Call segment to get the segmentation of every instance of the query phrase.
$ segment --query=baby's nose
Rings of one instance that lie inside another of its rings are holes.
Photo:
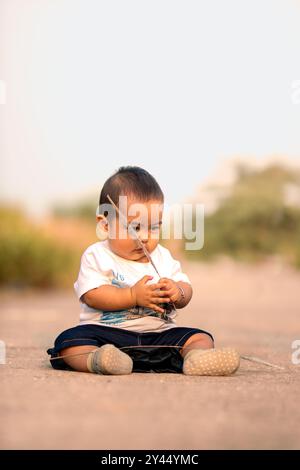
[[[148,231],[144,230],[142,231],[140,231],[139,235],[140,239],[143,243],[147,243],[149,238],[149,236]]]

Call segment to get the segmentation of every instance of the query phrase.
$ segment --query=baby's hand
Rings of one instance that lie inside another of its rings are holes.
[[[154,277],[146,275],[133,286],[131,288],[131,292],[134,305],[136,305],[150,308],[157,312],[164,313],[164,309],[157,305],[166,302],[170,302],[170,299],[167,294],[166,290],[161,290],[164,284],[161,283],[161,282],[153,284],[148,284],[146,283]]]
[[[159,282],[161,285],[162,283],[161,289],[170,300],[172,303],[176,303],[181,297],[181,292],[176,283],[176,282],[171,279],[167,278],[161,278]]]

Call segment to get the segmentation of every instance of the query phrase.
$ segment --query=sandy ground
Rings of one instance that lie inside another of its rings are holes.
[[[129,376],[102,376],[73,372],[54,371],[49,365],[45,351],[60,331],[77,323],[79,306],[73,292],[26,293],[1,292],[0,339],[5,341],[7,348],[7,364],[0,365],[1,385],[1,424],[0,447],[6,449],[232,449],[248,448],[293,449],[300,448],[300,367],[291,363],[291,341],[300,338],[300,274],[288,267],[272,261],[258,266],[246,266],[224,260],[211,265],[194,264],[184,266],[194,284],[194,297],[189,306],[180,312],[177,325],[201,327],[213,333],[219,346],[234,345],[241,353],[255,355],[282,366],[285,370],[277,370],[243,361],[239,370],[233,377],[189,377],[179,374],[133,374]]]

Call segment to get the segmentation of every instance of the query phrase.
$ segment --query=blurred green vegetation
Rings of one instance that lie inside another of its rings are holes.
[[[73,285],[74,280],[74,276],[77,271],[79,266],[80,254],[75,249],[69,249],[46,235],[41,229],[36,226],[26,218],[19,208],[0,207],[0,285],[19,287],[25,287],[29,286],[38,287],[69,287]]]
[[[257,261],[267,256],[278,255],[300,269],[300,175],[298,171],[285,168],[277,164],[261,170],[255,170],[242,165],[237,168],[237,179],[214,212],[205,216],[205,239],[203,249],[198,251],[185,251],[186,256],[192,260],[210,260],[221,255],[227,255],[239,260],[248,261]],[[77,276],[82,253],[86,247],[97,240],[95,233],[95,204],[85,201],[73,207],[56,207],[54,211],[55,217],[47,219],[39,226],[34,223],[18,208],[0,206],[0,286],[27,287],[66,287],[71,288]],[[287,197],[287,188],[292,188],[293,198]]]
[[[288,169],[278,165],[272,165],[262,170],[255,170],[243,165],[236,168],[237,178],[228,195],[221,201],[217,210],[210,214],[205,216],[205,226],[204,231],[205,237],[203,250],[195,251],[185,251],[186,255],[189,259],[202,260],[208,260],[223,254],[228,255],[239,260],[252,261],[257,261],[267,256],[277,254],[300,269],[300,208],[299,201],[293,204],[286,197],[288,187],[292,187],[300,192],[300,175],[298,171]]]

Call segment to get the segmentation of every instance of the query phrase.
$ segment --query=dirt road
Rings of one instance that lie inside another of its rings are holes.
[[[218,346],[233,345],[242,353],[258,356],[284,367],[284,370],[276,370],[243,361],[240,370],[233,377],[189,377],[173,374],[133,374],[129,376],[99,376],[82,373],[55,371],[50,368],[45,351],[59,332],[77,323],[79,306],[73,292],[25,293],[1,292],[0,339],[6,342],[8,363],[0,366],[1,385],[0,410],[1,424],[0,448],[5,449],[227,449],[253,448],[290,449],[300,448],[300,367],[291,363],[291,342],[300,338],[300,274],[279,263],[271,262],[256,266],[244,266],[225,260],[211,265],[186,265],[185,270],[189,273],[194,286],[194,297],[189,306],[180,312],[178,325],[199,327],[213,332]]]

